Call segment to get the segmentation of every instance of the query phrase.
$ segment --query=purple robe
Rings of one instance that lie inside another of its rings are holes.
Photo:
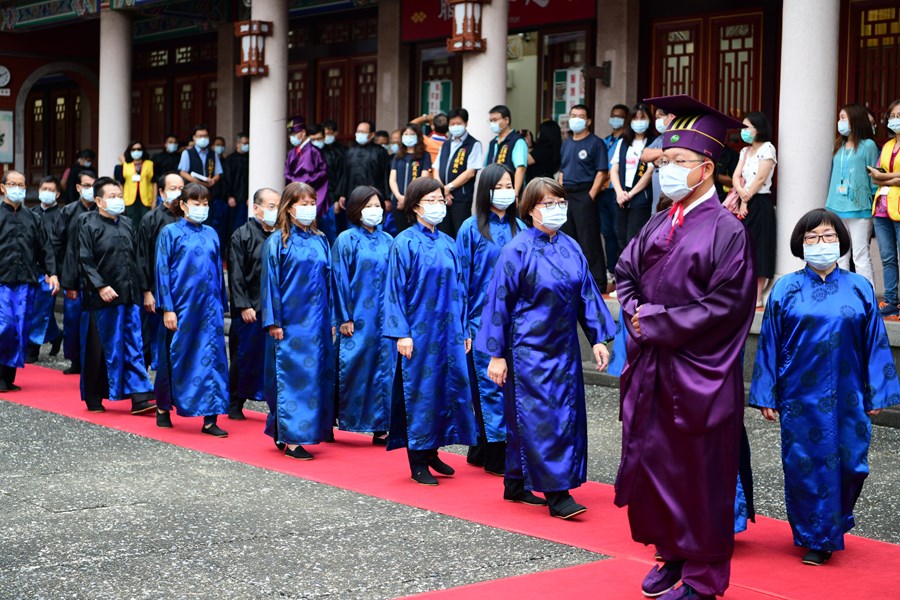
[[[616,482],[615,505],[627,507],[634,541],[656,545],[684,559],[708,562],[727,561],[733,553],[735,485],[727,484],[737,480],[744,399],[741,354],[755,311],[756,284],[749,241],[743,224],[711,197],[686,214],[683,226],[672,228],[672,218],[665,212],[655,215],[621,254],[616,269],[617,291],[628,330],[627,363],[621,377],[622,458]],[[639,306],[640,335],[636,334],[630,320]]]
[[[308,142],[289,150],[285,163],[284,177],[289,182],[299,182],[308,184],[316,190],[317,198],[317,218],[321,218],[329,208],[327,199],[328,189],[328,179],[327,166],[324,158],[320,150]]]

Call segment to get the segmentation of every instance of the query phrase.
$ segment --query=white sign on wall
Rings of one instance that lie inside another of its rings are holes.
[[[14,127],[14,113],[11,111],[0,111],[0,163],[14,163],[13,135]]]

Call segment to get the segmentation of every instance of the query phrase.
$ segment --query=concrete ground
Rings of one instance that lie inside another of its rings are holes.
[[[601,555],[381,500],[5,402],[0,406],[0,598],[388,598],[601,560]],[[900,430],[876,426],[870,453],[870,476],[857,507],[856,534],[900,544],[900,472],[895,459],[900,443]],[[607,483],[614,481],[619,455],[618,391],[614,388],[592,385],[587,388],[589,423],[589,479]],[[778,428],[750,410],[746,420],[752,446],[758,513],[785,519]],[[67,363],[42,356],[42,365],[63,369]],[[262,411],[260,402],[249,408]]]

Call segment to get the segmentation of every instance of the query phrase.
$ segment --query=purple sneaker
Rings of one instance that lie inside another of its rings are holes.
[[[700,594],[689,585],[684,584],[676,589],[672,589],[659,598],[661,600],[716,600],[715,595],[710,595]]]
[[[654,566],[642,582],[642,592],[644,596],[653,598],[660,596],[673,589],[681,578],[683,561],[671,561],[659,566]]]

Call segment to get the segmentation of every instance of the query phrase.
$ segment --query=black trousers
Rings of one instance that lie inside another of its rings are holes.
[[[98,330],[92,311],[88,311],[89,317],[89,323],[82,362],[81,376],[83,384],[83,399],[89,407],[101,404],[103,399],[109,397],[109,385],[108,374],[105,357]],[[139,402],[153,399],[153,391],[131,394],[131,402]]]
[[[560,230],[577,241],[588,263],[588,267],[601,293],[605,293],[607,288],[606,265],[605,255],[601,239],[601,230],[598,215],[598,209],[590,195],[588,185],[572,188],[567,188],[568,209],[566,222]]]
[[[13,385],[16,377],[17,369],[16,367],[4,366],[0,366],[0,379],[8,385]]]
[[[632,201],[623,206],[618,207],[617,220],[617,233],[619,241],[619,249],[622,253],[628,244],[640,231],[649,220],[651,215],[651,207],[648,203],[646,206],[633,206]],[[643,204],[643,198],[641,200]]]

